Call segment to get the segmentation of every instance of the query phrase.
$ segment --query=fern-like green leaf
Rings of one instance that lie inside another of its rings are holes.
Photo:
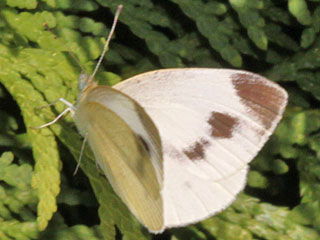
[[[108,239],[113,240],[117,238],[128,239],[244,239],[320,239],[319,201],[320,117],[319,111],[320,89],[320,37],[320,1],[293,0],[285,1],[263,0],[209,0],[205,1],[183,0],[156,1],[148,0],[96,0],[40,0],[9,0],[0,2],[0,149],[7,152],[0,157],[0,239]],[[47,108],[40,108],[62,97],[74,105],[78,94],[78,77],[82,69],[90,74],[101,52],[118,4],[124,4],[116,31],[107,54],[95,79],[102,84],[112,85],[135,74],[159,68],[182,67],[242,68],[265,76],[284,86],[289,92],[289,106],[282,121],[268,143],[252,163],[245,192],[239,195],[233,205],[217,215],[195,225],[178,229],[170,229],[162,236],[153,237],[132,215],[113,190],[102,172],[97,168],[89,146],[85,151],[81,164],[82,170],[76,176],[72,176],[83,140],[77,132],[70,116],[66,116],[57,123],[45,129],[37,130],[32,128],[51,121],[66,108],[61,102]]]
[[[29,82],[21,78],[17,68],[20,62],[14,64],[7,58],[3,58],[0,59],[2,66],[6,66],[0,73],[0,82],[5,86],[21,107],[21,109],[27,129],[33,150],[34,156],[36,160],[35,170],[33,174],[32,185],[34,189],[37,189],[39,199],[38,208],[38,223],[39,229],[43,230],[57,208],[56,203],[56,197],[59,193],[60,173],[61,165],[58,153],[55,147],[56,143],[53,135],[46,129],[39,131],[31,129],[30,127],[39,126],[45,122],[37,116],[35,108],[45,104],[42,97]],[[2,48],[6,48],[3,45]]]

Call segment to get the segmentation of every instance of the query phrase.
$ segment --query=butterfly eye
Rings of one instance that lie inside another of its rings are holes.
[[[82,71],[79,76],[78,87],[81,92],[86,86],[87,86],[89,77],[87,73],[84,71]]]

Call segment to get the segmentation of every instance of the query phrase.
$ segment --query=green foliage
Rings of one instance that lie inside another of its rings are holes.
[[[1,239],[37,239],[38,233],[39,233],[34,212],[37,201],[37,198],[35,192],[31,187],[32,167],[30,164],[25,162],[21,159],[21,164],[14,164],[14,156],[12,152],[4,152],[0,158],[0,235]]]
[[[81,163],[81,170],[74,178],[73,174],[83,141],[76,131],[70,115],[48,128],[39,130],[32,128],[49,122],[66,108],[59,102],[53,107],[39,108],[62,97],[74,104],[78,93],[77,82],[80,70],[77,60],[87,72],[91,72],[100,54],[118,3],[124,5],[116,33],[102,67],[96,78],[103,84],[112,85],[127,77],[156,68],[181,67],[209,67],[240,68],[261,74],[283,85],[290,92],[289,106],[282,121],[266,146],[252,163],[245,192],[239,195],[235,203],[221,213],[198,224],[184,228],[168,230],[167,239],[305,239],[320,239],[320,111],[319,107],[320,95],[320,1],[291,0],[287,1],[265,0],[194,1],[190,0],[153,1],[149,0],[96,0],[49,0],[35,1],[8,0],[0,2],[0,107],[0,148],[2,154],[0,158],[0,239],[115,239],[118,234],[124,239],[152,239],[119,199],[104,176],[98,169],[88,146]],[[67,52],[72,52],[77,61]]]
[[[289,7],[289,11],[295,16],[300,23],[306,25],[310,25],[312,19],[306,3],[305,0],[289,0],[288,7]]]

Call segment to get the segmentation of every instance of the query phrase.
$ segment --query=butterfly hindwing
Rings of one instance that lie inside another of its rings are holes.
[[[77,126],[83,135],[88,134],[88,141],[91,148],[99,165],[107,177],[113,188],[135,216],[152,231],[157,232],[163,228],[163,206],[161,194],[162,184],[162,166],[160,140],[156,129],[144,111],[137,106],[133,100],[111,88],[103,86],[99,86],[92,89],[87,90],[77,104],[77,110],[74,117]],[[126,124],[130,121],[130,125]]]

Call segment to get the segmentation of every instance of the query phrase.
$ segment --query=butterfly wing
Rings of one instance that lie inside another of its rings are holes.
[[[164,187],[163,192],[165,227],[183,226],[206,218],[227,207],[245,186],[248,164],[257,154],[274,130],[281,117],[287,102],[287,93],[278,85],[258,75],[249,72],[223,69],[194,69],[170,69],[150,72],[136,76],[118,84],[115,88],[127,94],[137,101],[146,111],[153,120],[159,131],[163,149],[164,171]]]
[[[92,150],[99,165],[107,177],[114,190],[137,218],[152,231],[157,232],[163,228],[163,205],[161,196],[162,182],[162,165],[160,139],[156,128],[150,119],[141,107],[128,97],[111,88],[100,86],[92,89],[87,89],[80,97],[74,117],[76,125],[83,136],[87,134],[88,142]]]

